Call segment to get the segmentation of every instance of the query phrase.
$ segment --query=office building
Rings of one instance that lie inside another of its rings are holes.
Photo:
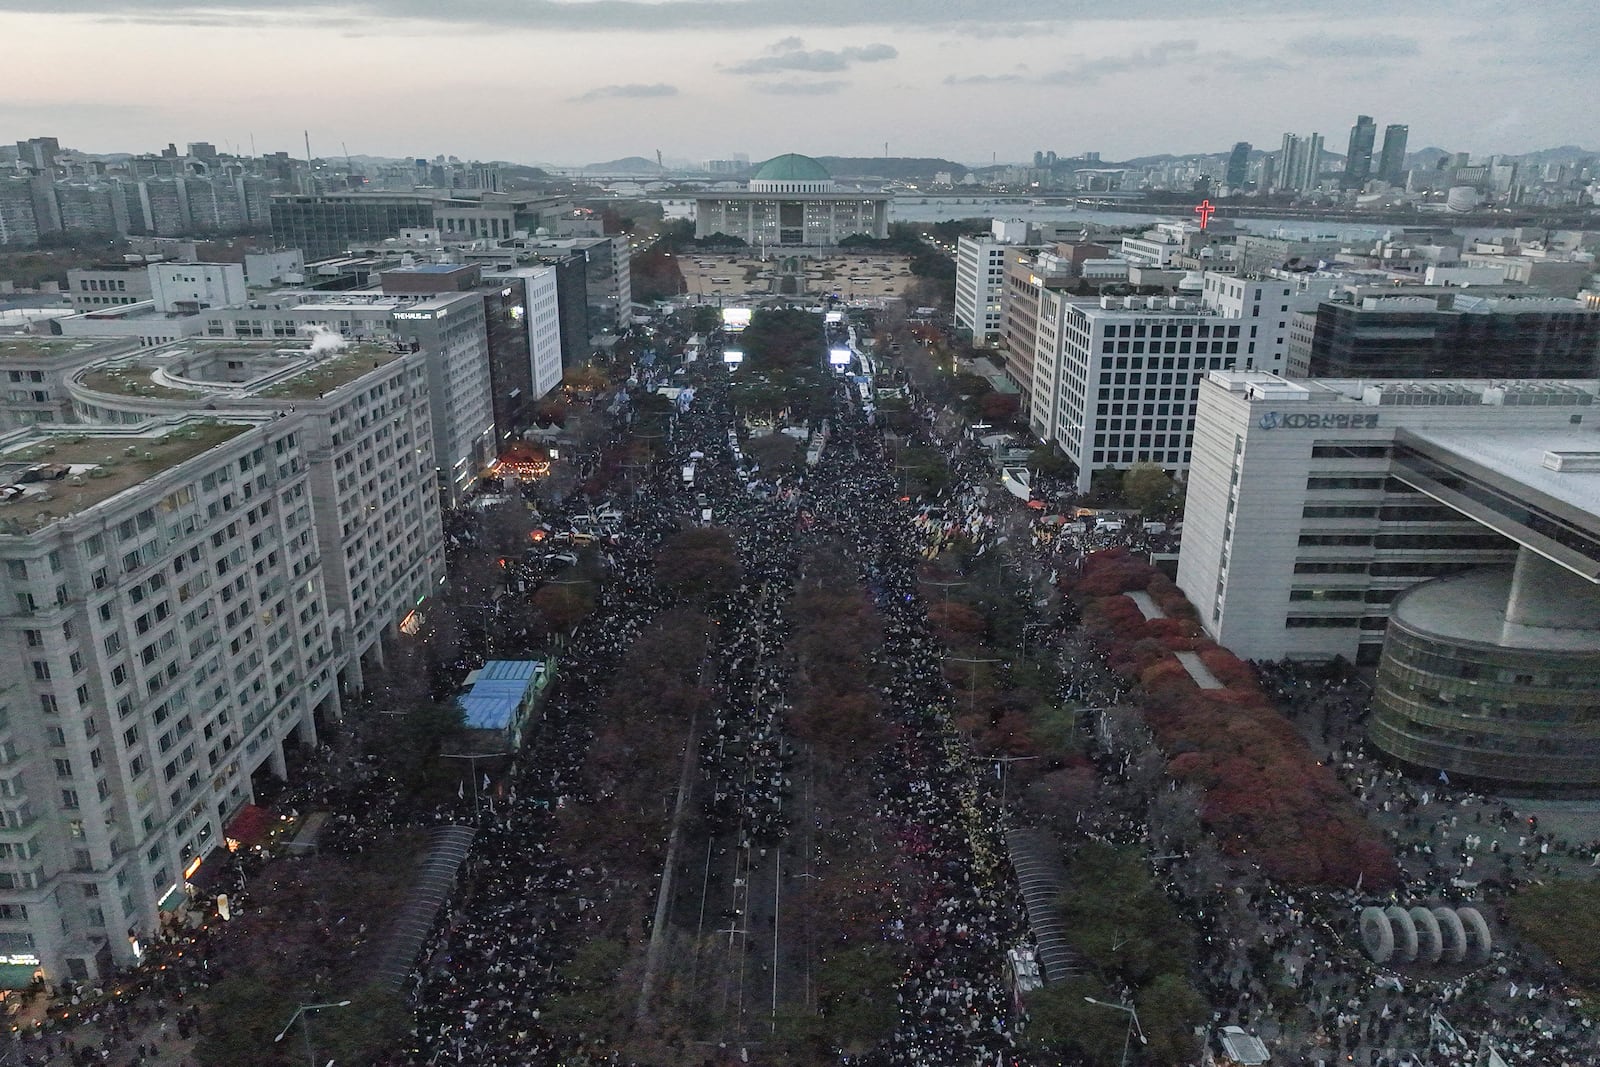
[[[1252,145],[1248,142],[1236,142],[1231,151],[1226,166],[1224,182],[1229,189],[1236,191],[1242,188],[1247,182]]]
[[[398,235],[404,228],[432,228],[435,224],[435,198],[423,194],[349,192],[334,194],[304,195],[274,195],[270,201],[270,221],[274,241],[278,248],[299,248],[307,260],[314,261],[342,254],[353,243],[382,240]]]
[[[1245,658],[1344,658],[1378,665],[1370,737],[1380,750],[1409,765],[1456,778],[1541,789],[1592,789],[1600,780],[1600,726],[1591,713],[1600,678],[1600,438],[1597,434],[1599,381],[1323,380],[1292,382],[1259,373],[1216,373],[1202,385],[1178,577],[1210,635]]]
[[[84,312],[111,306],[126,305],[150,300],[152,296],[150,275],[146,263],[112,263],[83,268],[72,268],[67,271],[67,294],[75,311]]]
[[[1178,476],[1188,468],[1198,380],[1209,370],[1234,367],[1244,356],[1248,323],[1209,311],[1196,299],[1185,297],[1103,297],[1096,301],[1073,299],[1046,287],[1039,294],[1029,425],[1045,440],[1054,441],[1077,466],[1079,491],[1089,489],[1094,470],[1150,463]]]
[[[956,327],[970,335],[973,344],[978,347],[990,347],[998,343],[1002,330],[1002,303],[1005,290],[1006,252],[1024,246],[1027,240],[1027,224],[994,219],[988,235],[963,235],[958,240],[956,262],[956,293],[953,312]]]
[[[534,425],[536,402],[561,384],[563,373],[560,308],[556,267],[534,266],[487,274],[484,278],[484,295],[494,419],[499,446],[512,440]]]
[[[1200,300],[1209,309],[1228,319],[1247,320],[1241,366],[1245,370],[1258,369],[1283,374],[1287,366],[1293,320],[1295,312],[1313,309],[1342,283],[1332,276],[1294,272],[1240,273],[1207,270],[1205,274]]]
[[[1376,124],[1370,116],[1360,115],[1351,130],[1347,149],[1345,169],[1340,186],[1348,190],[1361,190],[1371,176],[1373,151],[1376,135]]]
[[[753,247],[781,246],[827,248],[854,234],[883,240],[888,234],[888,192],[839,191],[826,169],[813,158],[788,153],[764,162],[751,178],[746,191],[709,193],[696,197],[696,239],[704,239],[717,234],[738,238]]]
[[[1405,158],[1408,135],[1408,126],[1403,124],[1390,124],[1385,128],[1380,157],[1377,177],[1394,187],[1404,187],[1406,178]]]
[[[230,263],[153,263],[147,267],[152,301],[156,311],[162,314],[192,314],[211,308],[223,308],[246,303],[249,298],[243,265]]]
[[[1435,287],[1344,286],[1316,306],[1314,324],[1290,348],[1287,373],[1293,377],[1344,377],[1445,378],[1471,377],[1554,378],[1600,377],[1600,313],[1572,300],[1509,287],[1469,288]]]

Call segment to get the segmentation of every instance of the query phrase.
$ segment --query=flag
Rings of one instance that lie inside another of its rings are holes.
[[[458,782],[458,799],[464,799],[464,782]]]
[[[482,790],[488,790],[491,784],[489,776],[485,774],[482,780]]]
[[[1448,774],[1442,768],[1439,772],[1439,780],[1444,784],[1448,785],[1450,781]]]

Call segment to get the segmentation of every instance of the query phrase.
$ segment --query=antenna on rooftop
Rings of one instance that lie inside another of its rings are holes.
[[[308,130],[304,130],[304,134],[306,157],[308,168],[312,166],[312,157]]]

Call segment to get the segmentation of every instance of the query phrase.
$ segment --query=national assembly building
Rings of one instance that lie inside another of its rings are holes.
[[[833,247],[851,235],[882,239],[887,237],[889,192],[839,191],[828,171],[813,158],[787,153],[767,161],[755,173],[744,192],[722,192],[696,197],[696,240],[701,240],[719,235],[736,238],[753,247]]]

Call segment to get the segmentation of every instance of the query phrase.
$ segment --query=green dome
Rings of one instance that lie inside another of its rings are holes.
[[[813,158],[797,154],[789,153],[772,158],[761,165],[751,180],[756,181],[830,181],[831,176],[824,167]]]

